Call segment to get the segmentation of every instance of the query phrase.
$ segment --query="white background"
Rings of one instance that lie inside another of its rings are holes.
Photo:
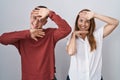
[[[120,4],[120,1],[118,0],[0,0],[0,35],[5,32],[14,31],[18,30],[29,29],[29,23],[30,19],[29,18],[31,10],[35,7],[39,5],[43,5],[54,11],[59,14],[62,18],[66,19],[67,21],[71,26],[73,28],[76,16],[81,9],[87,8],[94,11],[95,12],[106,15],[116,18],[120,21],[120,10],[118,9]],[[120,41],[120,27],[119,25],[111,35],[104,39],[103,48],[103,67],[102,72],[104,79],[105,80],[120,80]],[[1,44],[0,45],[0,80],[21,80],[21,61],[20,56],[16,48],[12,46],[8,45],[9,46],[5,46]],[[70,59],[70,56],[66,53],[65,48],[67,40],[68,37],[70,37],[70,35],[59,41],[57,44],[55,49],[57,73],[56,74],[58,80],[65,80],[68,72]],[[49,26],[56,27],[55,23],[51,22],[51,20],[50,19],[48,23],[45,27]],[[100,27],[104,25],[104,23],[98,20],[97,21],[97,27]]]

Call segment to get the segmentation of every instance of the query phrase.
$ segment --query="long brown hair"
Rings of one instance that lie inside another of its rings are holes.
[[[94,18],[93,18],[91,19],[90,20],[90,26],[88,35],[87,35],[90,46],[91,49],[90,50],[92,51],[96,49],[97,48],[96,43],[96,41],[94,37],[93,33],[95,29],[95,27],[96,27]],[[78,25],[78,21],[79,15],[77,15],[75,22],[75,31],[78,31],[79,29],[77,23]],[[79,13],[85,11],[91,11],[88,9],[84,9],[79,12]]]

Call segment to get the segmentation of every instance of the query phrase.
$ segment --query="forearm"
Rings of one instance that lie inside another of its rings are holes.
[[[69,24],[63,19],[58,15],[54,13],[56,12],[51,11],[49,14],[50,19],[55,22],[58,26],[58,27],[54,32],[54,37],[55,41],[57,41],[65,37],[71,32],[71,28]]]
[[[30,33],[29,30],[25,30],[23,31],[17,31],[13,32],[5,33],[0,36],[0,43],[4,44],[5,45],[9,44],[13,44],[18,41],[22,39],[26,39],[26,38],[30,37]]]
[[[51,20],[55,22],[58,26],[58,30],[59,29],[63,31],[68,32],[68,33],[71,32],[71,28],[69,24],[67,22],[54,12],[52,11],[50,11],[49,16]]]
[[[110,17],[98,14],[96,14],[95,12],[94,17],[101,20],[102,21],[106,22],[107,24],[104,26],[103,37],[109,36],[108,35],[118,26],[119,22],[118,20]]]
[[[104,22],[105,22],[110,25],[114,25],[117,26],[119,22],[117,19],[110,17],[98,14],[99,13],[94,13],[94,18],[96,18]]]
[[[75,38],[76,40],[75,35],[72,35],[72,36],[68,45],[67,46],[67,50],[68,54],[72,56],[73,55],[76,53],[76,42]]]

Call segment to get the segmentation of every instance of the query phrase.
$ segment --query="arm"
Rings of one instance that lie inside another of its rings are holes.
[[[58,15],[54,13],[56,12],[54,12],[46,8],[40,8],[37,10],[33,11],[33,15],[37,16],[41,16],[40,19],[41,20],[43,20],[47,18],[48,17],[58,25],[58,30],[57,28],[54,32],[54,37],[55,41],[59,40],[59,39],[63,38],[68,35],[71,31],[71,28],[67,22]]]
[[[74,55],[76,52],[76,37],[74,33],[73,33],[71,37],[70,41],[67,46],[66,48],[67,52],[70,56]]]
[[[25,30],[23,31],[17,31],[13,32],[5,33],[0,36],[0,43],[5,44],[3,45],[13,44],[22,39],[25,39],[29,37],[30,35],[30,34],[29,30]]]
[[[103,37],[109,36],[108,35],[118,26],[119,22],[118,20],[107,16],[102,15],[95,13],[94,12],[94,17],[102,21],[108,23],[104,26]]]
[[[49,16],[49,18],[53,21],[58,25],[58,30],[57,28],[54,32],[54,36],[55,40],[56,41],[67,36],[71,31],[71,28],[67,22],[58,15],[54,13],[56,12],[50,11]]]
[[[88,33],[88,31],[74,31],[72,34],[71,38],[66,48],[69,55],[71,55],[71,56],[75,54],[77,51],[76,44],[77,46],[76,42],[76,38],[78,38],[79,37],[84,39],[84,35],[85,37]]]
[[[30,38],[36,40],[34,41],[38,41],[37,38],[40,37],[42,38],[45,34],[42,30],[43,29],[31,29],[29,30],[17,31],[13,32],[5,33],[0,36],[0,43],[5,44],[3,45],[14,44],[18,44],[16,43],[20,40],[27,39],[29,38],[30,40]]]
[[[95,18],[100,20],[106,23],[108,23],[104,26],[103,37],[109,36],[108,35],[118,26],[119,22],[118,20],[107,16],[102,15],[89,11],[88,10],[87,15],[84,16],[88,19]]]

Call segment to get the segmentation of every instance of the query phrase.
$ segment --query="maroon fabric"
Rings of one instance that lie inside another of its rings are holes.
[[[21,56],[22,72],[22,80],[49,80],[54,79],[55,65],[54,51],[56,42],[61,39],[65,37],[70,33],[71,29],[69,25],[68,25],[66,21],[59,16],[57,15],[52,11],[51,11],[49,15],[49,18],[53,21],[58,25],[58,28],[52,28],[44,29],[45,33],[45,36],[42,38],[38,38],[38,41],[31,39],[29,30],[18,31],[14,32],[4,33],[4,34],[0,36],[0,43],[7,45],[10,44],[15,45],[19,52]]]

